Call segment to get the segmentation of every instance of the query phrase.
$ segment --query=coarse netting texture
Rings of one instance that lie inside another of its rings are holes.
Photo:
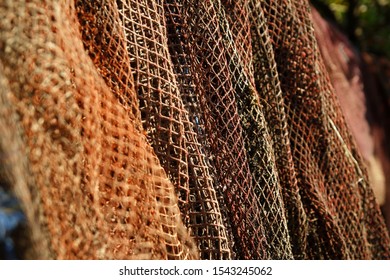
[[[389,237],[367,176],[364,162],[346,124],[317,46],[307,1],[290,0],[268,1],[253,0],[163,1],[154,0],[118,1],[34,1],[3,1],[0,5],[0,153],[0,179],[22,202],[29,224],[25,237],[30,245],[24,254],[26,258],[83,259],[390,259]]]

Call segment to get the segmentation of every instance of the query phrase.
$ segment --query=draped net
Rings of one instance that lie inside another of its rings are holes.
[[[317,46],[307,1],[214,0],[56,1],[3,1],[0,5],[0,178],[21,200],[30,225],[24,236],[29,245],[25,251],[25,258],[84,259],[385,259],[390,257],[389,236],[366,173],[365,164],[346,124]]]

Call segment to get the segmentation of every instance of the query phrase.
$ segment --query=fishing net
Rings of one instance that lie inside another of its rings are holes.
[[[250,0],[228,1],[154,1],[100,1],[3,1],[0,5],[0,92],[0,123],[1,181],[20,198],[29,224],[25,237],[25,258],[84,259],[389,259],[389,237],[366,174],[365,165],[346,124],[317,47],[308,3],[304,1],[264,1]]]
[[[388,135],[390,131],[388,109],[390,105],[390,85],[388,81],[390,76],[390,64],[385,57],[377,57],[371,54],[359,52],[348,40],[333,23],[323,19],[314,8],[312,14],[316,38],[318,42],[319,48],[336,94],[338,98],[346,120],[352,134],[355,138],[360,152],[367,164],[368,175],[377,200],[383,211],[385,218],[389,218],[389,197],[390,191],[389,162],[390,156]],[[388,221],[387,225],[388,229],[390,225]]]

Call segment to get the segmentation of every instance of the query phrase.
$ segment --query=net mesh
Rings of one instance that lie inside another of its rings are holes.
[[[390,129],[388,123],[388,107],[389,87],[385,76],[389,76],[388,63],[385,57],[376,58],[371,54],[359,52],[348,40],[346,36],[333,24],[324,20],[316,10],[312,9],[312,15],[316,36],[324,63],[327,69],[347,123],[361,153],[367,164],[368,175],[376,198],[381,207],[386,218],[389,212],[388,208],[389,200],[385,195],[390,193],[389,165],[388,136]],[[389,229],[390,222],[386,222]]]
[[[4,1],[0,4],[0,13],[3,19],[0,23],[0,124],[1,178],[20,198],[29,221],[27,258],[84,259],[389,259],[389,237],[365,171],[365,165],[346,124],[317,46],[308,3],[294,0],[267,1],[247,0],[179,1],[167,0],[99,1]]]

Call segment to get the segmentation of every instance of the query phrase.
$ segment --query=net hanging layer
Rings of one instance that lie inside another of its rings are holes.
[[[229,1],[100,1],[5,1],[0,4],[0,13],[3,19],[0,23],[0,125],[1,177],[22,201],[30,226],[26,236],[30,243],[25,258],[88,259],[389,259],[389,237],[366,174],[365,167],[345,122],[318,50],[310,17],[309,4],[305,1],[261,1],[251,0]]]

